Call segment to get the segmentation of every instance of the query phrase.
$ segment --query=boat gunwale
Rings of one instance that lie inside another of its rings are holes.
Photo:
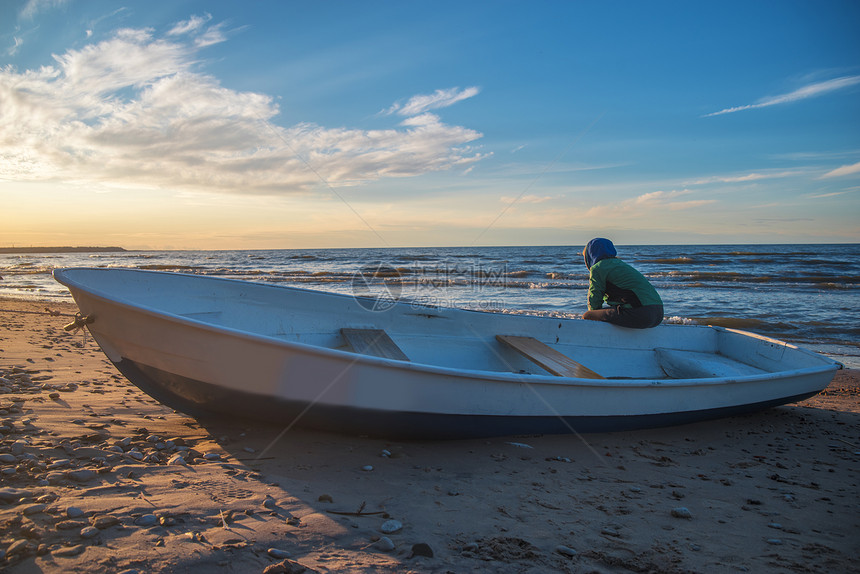
[[[787,346],[794,352],[799,351],[822,360],[822,365],[795,369],[732,377],[670,379],[590,379],[474,369],[464,369],[372,356],[295,341],[289,341],[273,336],[216,324],[159,309],[113,296],[68,277],[67,271],[123,272],[149,274],[157,276],[169,275],[262,288],[280,289],[340,298],[367,299],[343,294],[283,285],[273,285],[231,278],[120,267],[105,268],[93,267],[54,268],[51,275],[60,283],[70,289],[75,288],[92,297],[117,306],[162,320],[189,326],[218,334],[232,336],[273,346],[340,360],[348,359],[355,363],[363,363],[374,366],[474,379],[479,381],[524,384],[538,384],[547,386],[618,387],[624,388],[655,387],[669,388],[714,386],[765,382],[771,380],[822,373],[843,368],[841,363],[794,345],[746,331],[710,325],[679,325],[676,327],[692,327],[730,332]],[[486,313],[478,310],[443,307],[458,312]],[[522,317],[546,318],[536,315],[516,315]],[[575,321],[567,318],[553,318],[553,320]]]
[[[836,366],[836,370],[840,370],[845,368],[844,364],[836,360],[816,352],[800,346],[768,336],[744,330],[714,325],[705,325],[709,328],[719,332],[731,333],[758,340],[783,346],[788,348],[793,352],[797,352],[821,360],[828,361]]]

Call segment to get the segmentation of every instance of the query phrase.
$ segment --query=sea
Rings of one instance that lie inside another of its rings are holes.
[[[579,246],[522,247],[364,248],[191,251],[112,251],[29,253],[0,253],[0,296],[51,301],[72,300],[67,290],[52,279],[51,270],[66,267],[118,267],[212,276],[410,302],[418,306],[458,307],[489,312],[578,318],[586,308],[588,277]],[[717,325],[759,333],[826,354],[850,367],[860,368],[860,244],[753,245],[619,245],[618,256],[641,271],[654,285],[664,301],[665,323]]]

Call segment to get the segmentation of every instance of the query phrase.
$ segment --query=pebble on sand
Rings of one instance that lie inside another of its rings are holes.
[[[14,488],[0,488],[0,501],[5,502],[12,502],[24,496],[31,494],[31,493],[24,489]]]
[[[684,507],[677,507],[672,509],[671,514],[673,517],[687,519],[692,519],[692,514],[688,508]]]
[[[389,552],[395,550],[395,545],[391,539],[387,536],[383,536],[373,544],[374,548],[375,548],[384,552]]]
[[[69,547],[63,547],[53,551],[52,553],[54,556],[69,557],[76,556],[82,553],[86,548],[82,545],[77,545]]]
[[[93,526],[99,529],[105,529],[120,523],[118,518],[114,516],[110,515],[101,515],[93,517],[92,522]]]
[[[318,573],[318,571],[307,567],[293,560],[286,559],[281,562],[267,566],[263,571],[263,574],[311,574]]]
[[[158,523],[158,518],[153,514],[146,514],[137,518],[134,522],[134,524],[139,526],[146,527],[153,526]]]
[[[136,449],[134,449],[126,453],[127,456],[135,460],[139,461],[143,460],[144,456],[144,454],[140,451]]]
[[[555,547],[555,552],[565,556],[570,557],[576,556],[577,552],[573,549],[564,545],[559,545]]]
[[[44,512],[47,507],[47,504],[35,504],[27,506],[23,510],[23,515],[30,515],[39,513]]]
[[[167,463],[169,465],[182,465],[187,466],[187,463],[182,455],[177,453],[170,458]]]
[[[55,528],[58,530],[73,530],[80,529],[89,525],[86,522],[78,520],[63,520],[55,524]]]
[[[432,548],[428,544],[424,543],[417,543],[412,545],[412,550],[411,557],[418,556],[422,556],[432,558],[434,555]]]
[[[388,534],[394,533],[399,531],[403,528],[403,524],[396,520],[393,519],[385,521],[381,526],[380,529],[381,532]]]
[[[77,469],[79,470],[70,471],[66,473],[67,477],[77,482],[85,482],[95,478],[96,472],[90,469]]]
[[[87,526],[80,531],[80,536],[85,539],[93,538],[99,534],[100,530],[93,526]]]
[[[13,556],[17,554],[24,554],[30,551],[30,542],[24,539],[20,539],[13,542],[7,547],[6,552],[7,556]]]

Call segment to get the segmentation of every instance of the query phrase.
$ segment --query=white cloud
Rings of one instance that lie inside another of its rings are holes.
[[[802,87],[789,93],[765,98],[754,104],[739,106],[725,109],[705,115],[704,117],[709,117],[741,111],[766,107],[798,101],[819,96],[836,90],[855,85],[860,83],[860,76],[847,76],[822,82],[813,83]]]
[[[8,48],[6,52],[10,56],[14,56],[17,52],[20,47],[23,43],[22,38],[15,36],[13,39],[13,45]]]
[[[226,34],[224,32],[223,27],[223,23],[211,27],[195,38],[195,45],[201,48],[223,42],[227,40]]]
[[[632,203],[639,205],[659,203],[662,203],[679,196],[691,193],[691,191],[685,189],[683,190],[661,191],[650,192],[643,194],[633,199]]]
[[[26,19],[31,19],[39,14],[54,8],[66,4],[68,0],[28,0],[19,12],[19,17]]]
[[[502,202],[509,204],[518,203],[522,204],[523,203],[539,204],[554,199],[552,196],[539,196],[531,194],[532,195],[525,195],[520,197],[516,197],[504,196],[500,198]]]
[[[821,176],[823,178],[829,178],[840,177],[848,175],[852,175],[860,173],[860,162],[849,165],[845,165],[835,169]]]
[[[411,98],[404,104],[397,103],[387,110],[386,114],[396,114],[404,116],[413,116],[421,114],[434,109],[438,109],[450,106],[460,101],[473,97],[479,93],[479,88],[475,87],[470,87],[462,90],[459,88],[452,88],[445,90],[436,90],[433,94],[425,95],[416,95]]]
[[[693,181],[688,184],[692,185],[699,185],[715,183],[743,183],[761,180],[787,178],[808,175],[808,170],[795,169],[797,170],[768,171],[756,172],[740,175],[713,176]]]
[[[856,193],[860,191],[860,187],[856,187],[834,192],[817,194],[806,196],[810,199],[820,199],[834,197],[847,194]]]
[[[629,198],[613,203],[594,206],[585,212],[584,217],[593,217],[618,216],[626,214],[634,214],[641,215],[662,210],[676,211],[695,208],[717,203],[717,200],[698,200],[676,201],[676,198],[695,193],[687,189],[680,190],[660,191],[645,193],[633,198]]]
[[[212,19],[212,15],[207,13],[202,16],[193,16],[188,20],[177,23],[171,30],[167,32],[167,36],[177,36],[192,35],[195,46],[200,47],[204,47],[225,41],[227,39],[223,29],[225,23],[219,23],[207,28],[206,26]]]
[[[280,111],[269,95],[225,89],[215,77],[197,72],[197,52],[213,29],[221,30],[199,17],[177,24],[166,37],[158,38],[152,30],[126,29],[117,31],[112,38],[54,56],[54,65],[18,72],[12,68],[0,68],[0,179],[47,180],[118,186],[223,191],[237,193],[273,193],[308,190],[320,185],[319,177],[334,187],[387,177],[403,177],[474,164],[484,156],[469,145],[483,135],[465,127],[445,124],[438,116],[426,112],[406,118],[397,128],[383,130],[331,129],[307,123],[284,128],[268,122]],[[467,97],[462,93],[422,106],[412,106],[412,110],[438,108]]]
[[[207,22],[211,21],[212,16],[207,13],[202,16],[193,16],[187,20],[178,23],[166,34],[169,36],[183,35],[200,31]]]

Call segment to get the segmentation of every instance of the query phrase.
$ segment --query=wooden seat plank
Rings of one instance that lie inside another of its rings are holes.
[[[404,361],[409,361],[409,359],[384,330],[378,329],[342,328],[341,333],[345,339],[353,349],[357,353]]]
[[[531,337],[507,335],[497,335],[496,339],[500,342],[509,346],[530,360],[554,375],[564,377],[598,379],[603,379],[604,377],[538,340]]]

